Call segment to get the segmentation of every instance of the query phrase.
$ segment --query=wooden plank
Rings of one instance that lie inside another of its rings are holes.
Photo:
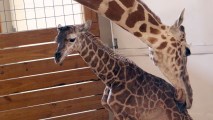
[[[28,62],[16,64],[1,66],[0,67],[0,80],[2,80],[6,79],[19,77],[32,75],[37,74],[39,74],[51,72],[65,70],[70,69],[74,69],[83,67],[87,67],[87,65],[79,55],[74,55],[76,56],[70,56],[66,58],[61,66],[56,64],[55,63],[53,59],[41,60],[40,61]]]
[[[94,35],[94,32],[96,36],[100,36],[100,33],[98,21],[98,17],[97,13],[93,11],[86,7],[84,7],[84,14],[85,20],[92,20],[92,24],[91,31]]]
[[[93,109],[98,109],[102,108],[101,101],[100,103],[101,95],[97,95],[99,96],[96,96],[85,98],[74,100],[62,101],[60,102],[47,104],[38,106],[20,109],[17,109],[9,111],[0,112],[0,116],[1,120],[36,120],[44,118],[50,118],[48,117],[58,116],[62,115],[67,114],[78,112],[85,111]]]
[[[92,20],[93,23],[98,23],[98,20],[97,13],[86,7],[84,7],[84,12],[85,20]]]
[[[80,114],[72,115],[62,116],[64,117],[53,118],[50,120],[109,120],[109,115],[108,111],[104,109],[100,109],[100,110],[93,111]]]
[[[46,42],[50,42],[54,40],[56,35],[57,35],[57,31],[56,28],[50,28],[52,29],[47,29],[37,30],[21,32],[5,34],[0,34],[0,48],[13,47],[23,45],[39,43]]]
[[[34,46],[28,47],[18,48],[12,49],[0,50],[0,59],[1,57],[0,64],[16,63],[16,62],[32,60],[36,59],[40,59],[44,58],[53,57],[56,49],[57,48],[57,44],[56,43],[54,44],[50,44]]]
[[[2,26],[1,23],[2,25],[1,19],[1,15],[0,17],[0,33],[2,33]]]
[[[18,32],[14,33],[4,34],[0,34],[0,49],[6,48],[9,47],[14,47],[23,45],[34,44],[48,42],[52,42],[55,38],[57,34],[57,32],[56,28],[51,28],[49,29],[36,30],[30,31]],[[99,29],[97,32],[97,29],[98,23],[93,23],[90,31],[94,34],[94,35],[99,36]]]
[[[94,34],[95,36],[100,37],[100,35],[99,24],[95,22],[93,22],[91,27],[90,32]]]
[[[0,81],[0,95],[3,95],[16,93],[33,90],[38,89],[46,88],[60,85],[64,85],[78,82],[82,81],[97,80],[97,79],[96,75],[92,72],[90,68],[84,68],[86,69],[74,70],[68,71],[50,74],[41,75],[23,78],[16,79],[12,80],[8,80]]]
[[[63,100],[76,98],[93,95],[102,94],[103,90],[105,86],[104,85],[101,81],[96,81],[94,82],[86,83],[78,85],[74,85],[70,86],[55,88],[46,90],[42,90],[33,92],[25,93],[21,94],[9,95],[1,97],[0,98],[0,111],[13,109],[20,108],[30,106],[52,102],[59,101]]]

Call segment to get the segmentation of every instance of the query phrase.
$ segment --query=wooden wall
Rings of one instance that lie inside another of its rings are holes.
[[[57,33],[56,27],[51,29],[47,29],[5,34],[0,34],[0,120],[32,120],[43,119],[66,120],[108,120],[108,112],[104,110],[101,104],[101,99],[104,87],[104,86],[91,71],[79,55],[75,54],[66,58],[62,66],[54,64],[53,56],[57,45],[52,42]],[[91,31],[97,36],[99,36],[99,31],[98,26],[97,15],[86,9],[85,14],[85,19],[93,19],[93,24]]]

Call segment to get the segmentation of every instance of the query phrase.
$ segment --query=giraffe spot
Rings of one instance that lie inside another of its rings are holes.
[[[111,105],[111,108],[116,112],[114,113],[119,113],[123,110],[123,106],[117,103],[113,103],[115,104]]]
[[[166,97],[173,98],[174,96],[174,95],[171,91],[167,91],[164,93],[168,96]]]
[[[165,35],[161,35],[162,40],[163,39],[166,39],[166,36]]]
[[[131,95],[127,98],[126,104],[132,106],[136,106],[136,101],[135,96]]]
[[[120,71],[118,76],[119,80],[125,80],[125,73],[123,72],[125,72],[123,68],[123,66]]]
[[[174,57],[173,58],[172,56],[171,61],[174,62]]]
[[[111,59],[110,58],[109,63],[107,66],[107,67],[110,71],[114,65],[114,61],[115,60]]]
[[[134,0],[120,0],[120,1],[124,6],[128,8],[133,6],[134,2]]]
[[[117,75],[120,69],[120,67],[116,61],[113,71],[113,72],[115,76]]]
[[[126,107],[125,108],[125,112],[128,113],[128,117],[129,119],[127,120],[137,120],[135,119],[130,119],[130,115],[134,115],[134,110],[135,112],[134,108]]]
[[[120,5],[114,1],[110,1],[112,2],[109,2],[109,6],[108,9],[105,14],[107,18],[108,17],[110,20],[119,21],[120,20],[122,15],[123,15],[124,11],[122,7],[118,6]]]
[[[149,101],[147,97],[145,95],[143,105],[144,108],[148,108],[149,107],[148,102]]]
[[[85,40],[87,45],[89,45],[91,41],[89,40],[91,39],[86,38]]]
[[[137,101],[139,106],[142,106],[143,101],[143,97],[141,96],[136,96]]]
[[[148,21],[154,25],[158,26],[159,24],[157,21],[152,15],[148,14]]]
[[[146,25],[145,23],[141,25],[139,29],[141,32],[146,32],[147,27],[147,23]]]
[[[91,60],[91,56],[89,54],[85,59],[86,62],[90,62]]]
[[[171,53],[170,52],[172,48],[170,47],[168,47],[167,52],[167,53]]]
[[[175,113],[173,113],[174,119],[175,120],[180,120],[181,119],[179,114]],[[179,110],[174,110],[177,111]],[[188,118],[187,117],[187,119],[188,119]]]
[[[100,72],[103,73],[105,73],[103,74],[107,73],[107,68],[105,66],[104,69]]]
[[[151,11],[149,7],[145,4],[144,5],[143,1],[139,0],[141,1],[139,1],[141,5],[142,4],[145,10],[146,10],[151,14],[152,14],[153,17],[157,20],[158,20],[159,23],[161,23],[161,21],[159,17]]]
[[[145,16],[144,9],[141,5],[138,5],[138,7],[136,11],[129,14],[129,15],[126,21],[126,25],[131,28],[135,26],[133,25],[137,24],[135,23],[139,21],[144,21],[145,20]]]
[[[136,94],[137,90],[140,86],[134,81],[130,82],[127,84],[127,87],[129,90],[130,91],[134,94]]]
[[[165,25],[161,26],[161,29],[165,30],[167,28],[164,26]]]
[[[148,40],[151,44],[153,44],[157,42],[157,38],[151,37],[149,37]]]
[[[140,87],[137,91],[137,95],[142,96],[144,95],[143,87]]]
[[[98,9],[100,5],[103,0],[88,0],[90,1],[84,0],[80,0],[77,2],[81,3],[81,4],[86,6],[92,9],[98,10]],[[91,5],[91,3],[92,3],[92,4]]]
[[[113,78],[113,75],[110,71],[107,75],[107,78],[108,80]]]
[[[92,49],[92,44],[90,44],[89,47],[89,49]]]
[[[160,30],[150,27],[150,33],[155,34],[160,34]]]
[[[98,52],[98,57],[101,58],[103,56],[104,52],[102,49],[99,49]]]
[[[171,55],[175,53],[175,49],[173,49],[171,53]]]
[[[181,64],[181,60],[179,58],[178,61],[177,65],[180,66]]]
[[[93,47],[94,51],[97,51],[97,45],[95,44],[93,44]]]
[[[139,32],[134,32],[134,35],[137,37],[142,37],[142,34]]]
[[[102,74],[98,74],[98,76],[101,80],[105,80],[107,78]]]
[[[160,46],[157,47],[157,49],[164,49],[167,45],[168,43],[166,41],[162,43],[161,42]]]
[[[86,47],[83,51],[82,53],[81,51],[81,56],[85,56],[88,52],[88,48]]]
[[[173,41],[176,41],[174,37],[173,37],[169,40]]]
[[[155,102],[151,101],[150,101],[149,105],[150,103],[150,108],[153,108],[154,107],[154,103]]]
[[[155,101],[157,100],[157,97],[154,93],[151,97],[152,100]],[[155,93],[156,93],[156,92],[155,91]]]
[[[115,102],[115,98],[114,95],[110,95],[109,100],[108,98],[109,102],[108,100],[109,104],[113,102],[114,100]]]
[[[130,80],[135,77],[136,74],[134,68],[133,70],[133,66],[129,65],[130,66],[126,66],[126,80]]]
[[[125,103],[127,97],[128,98],[130,94],[130,92],[126,90],[122,92],[123,93],[116,96],[117,101],[122,102],[120,103]],[[125,88],[124,86],[123,90]]]
[[[165,93],[162,93],[161,96],[162,100],[166,100],[167,96],[166,97]]]
[[[176,43],[172,43],[172,46],[176,48],[177,46],[177,44]]]
[[[85,48],[86,44],[86,42],[84,40],[81,46],[83,47],[81,48]]]
[[[104,65],[102,61],[99,61],[99,62],[98,66],[97,71],[101,71],[103,69]]]
[[[172,120],[172,112],[169,108],[168,110],[167,108],[166,113],[169,120]],[[168,107],[171,108],[173,107]]]
[[[109,60],[109,56],[108,53],[105,52],[103,59],[102,59],[105,64],[107,64],[108,60]]]
[[[175,61],[176,60],[178,60],[179,56],[178,57],[178,52],[176,51]]]
[[[153,95],[153,91],[151,90],[147,92],[149,93],[146,95],[151,96]]]
[[[92,61],[91,65],[92,67],[96,67],[98,62],[98,58],[96,56],[95,59]]]

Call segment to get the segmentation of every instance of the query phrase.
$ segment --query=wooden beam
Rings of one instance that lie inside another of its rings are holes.
[[[11,47],[15,47],[24,45],[33,44],[49,42],[55,41],[54,40],[57,34],[57,28],[50,28],[48,29],[34,30],[30,31],[20,32],[5,34],[0,34],[0,49]],[[98,23],[96,22],[97,23],[93,23],[91,28],[90,31],[96,36],[100,36],[99,34]]]
[[[95,96],[79,99],[71,100],[55,102],[56,103],[50,103],[42,105],[31,107],[26,108],[18,109],[13,110],[5,111],[0,112],[0,116],[1,120],[36,120],[44,118],[46,118],[68,114],[84,111],[95,109],[99,109],[102,108],[101,101],[100,103],[101,97],[101,95],[97,95],[99,96]],[[25,102],[27,102],[26,100]]]
[[[0,97],[0,111],[8,110],[12,109],[16,109],[24,107],[34,106],[35,105],[44,104],[52,102],[60,101],[64,100],[77,98],[82,97],[93,95],[102,94],[103,91],[105,86],[104,85],[101,81],[96,81],[94,82],[86,83],[78,85],[73,85],[55,88],[50,88],[46,90],[40,90],[24,93],[12,95],[8,95],[6,96]]]
[[[63,70],[74,69],[83,67],[87,67],[87,65],[79,55],[74,55],[76,56],[70,56],[65,59],[62,65],[56,65],[53,59],[42,60],[29,62],[14,64],[2,66],[0,66],[0,80],[8,79],[12,78],[16,78],[19,77],[32,75],[45,73],[59,71]]]
[[[3,50],[0,50],[0,55],[1,61],[0,59],[0,64],[4,64],[13,63],[24,61],[32,60],[36,59],[40,59],[44,58],[53,57],[56,49],[57,48],[57,44],[45,44],[47,45],[42,45],[34,46],[19,48]]]
[[[65,85],[74,83],[79,82],[86,81],[97,80],[98,79],[94,73],[92,72],[90,68],[86,68],[84,69],[74,70],[56,73],[50,74],[40,75],[23,78],[21,78],[10,80],[4,80],[0,81],[0,95],[4,95],[18,93],[26,91],[34,90],[39,89],[47,88],[55,86]]]
[[[109,115],[108,111],[104,109],[99,109],[101,110],[97,110],[89,112],[79,114],[63,116],[64,117],[51,118],[51,120],[109,120]]]

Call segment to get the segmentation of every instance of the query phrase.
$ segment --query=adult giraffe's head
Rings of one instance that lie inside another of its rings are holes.
[[[62,63],[66,56],[73,53],[78,51],[80,48],[81,46],[77,43],[79,43],[78,38],[80,35],[81,34],[88,31],[89,30],[91,25],[91,21],[87,21],[85,24],[77,25],[73,25],[62,27],[60,24],[57,29],[58,30],[58,34],[55,39],[55,40],[58,45],[55,55],[55,62],[58,64]]]
[[[165,28],[165,32],[162,33],[161,38],[157,38],[160,39],[165,39],[165,42],[160,43],[159,47],[150,49],[150,57],[163,73],[172,83],[177,89],[177,99],[186,102],[187,107],[190,108],[192,103],[192,89],[190,85],[189,80],[187,69],[187,58],[191,53],[185,37],[186,36],[184,27],[182,24],[183,21],[184,9],[178,20],[171,26],[169,26]]]

